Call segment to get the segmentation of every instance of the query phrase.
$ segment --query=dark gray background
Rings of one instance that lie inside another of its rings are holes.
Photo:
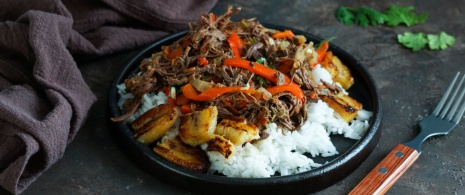
[[[364,163],[348,177],[319,193],[324,194],[347,194],[395,145],[412,139],[419,132],[418,121],[430,112],[457,71],[465,72],[465,45],[464,41],[465,23],[465,1],[456,0],[440,1],[426,0],[406,1],[354,1],[332,0],[316,1],[242,0],[230,1],[224,0],[219,2],[212,11],[218,14],[223,13],[228,4],[242,7],[242,11],[235,19],[256,17],[261,22],[287,26],[323,37],[338,37],[332,42],[353,55],[365,65],[374,78],[381,94],[383,108],[382,137],[377,147]],[[90,111],[88,120],[77,135],[74,141],[69,145],[63,158],[36,180],[23,194],[193,194],[183,189],[170,185],[138,168],[131,160],[127,158],[110,137],[108,131],[106,109],[108,88],[113,77],[121,67],[123,62],[137,51],[133,51],[107,56],[79,66],[85,79],[99,99]],[[446,136],[432,138],[423,145],[423,153],[418,160],[398,181],[386,194],[465,194],[465,173],[464,154],[465,122],[462,121],[453,132]],[[346,26],[338,22],[335,17],[335,11],[340,6],[364,6],[380,10],[384,10],[392,4],[407,6],[414,5],[416,13],[429,13],[429,18],[426,23],[410,27],[401,26],[396,28],[382,26],[362,28],[354,25]],[[456,42],[454,46],[443,51],[434,51],[424,50],[417,52],[412,52],[397,43],[396,35],[407,31],[439,34],[442,30],[456,37]],[[0,194],[7,194],[4,190],[0,189]]]

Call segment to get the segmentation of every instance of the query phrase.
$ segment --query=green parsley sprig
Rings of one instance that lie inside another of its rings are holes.
[[[438,34],[434,34],[416,33],[416,34],[408,32],[404,32],[406,33],[400,34],[397,36],[398,42],[405,46],[406,47],[412,49],[413,51],[417,51],[422,49],[426,47],[427,46],[432,50],[446,49],[447,47],[452,46],[455,42],[455,38],[452,36],[444,32],[442,32]]]
[[[416,24],[424,23],[427,19],[429,15],[425,13],[421,14],[417,14],[413,11],[415,7],[411,6],[404,7],[400,6],[393,5],[388,8],[384,14],[386,23],[386,25],[391,26],[397,26],[403,23],[407,26],[412,26]]]
[[[420,14],[414,13],[414,6],[402,6],[392,5],[382,12],[370,8],[362,7],[352,7],[340,6],[336,12],[336,17],[338,20],[346,25],[358,24],[362,27],[382,25],[385,25],[393,27],[401,25],[404,25],[409,27],[417,24],[424,23],[428,19],[429,15],[425,13]],[[405,33],[397,35],[397,39],[402,45],[415,51],[418,51],[427,47],[432,50],[443,50],[451,46],[455,43],[455,38],[442,31],[440,34],[430,34],[405,32]]]
[[[375,26],[379,24],[383,24],[385,22],[384,19],[384,14],[380,12],[373,9],[362,7],[358,8],[354,7],[341,7],[337,10],[336,14],[336,18],[337,17],[339,21],[347,25],[357,24],[363,27],[365,27],[369,25]]]
[[[409,6],[403,7],[404,6],[391,5],[385,12],[381,12],[374,9],[363,7],[347,7],[343,6],[338,8],[336,12],[336,16],[339,21],[347,25],[357,24],[363,27],[370,25],[374,26],[378,25],[385,24],[389,26],[397,26],[403,24],[407,26],[411,26],[416,24],[423,23],[427,20],[429,14],[415,14],[413,6]]]

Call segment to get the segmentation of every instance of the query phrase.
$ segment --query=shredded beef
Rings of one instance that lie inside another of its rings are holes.
[[[162,51],[156,53],[151,57],[142,61],[139,68],[141,72],[125,80],[127,92],[131,93],[136,97],[125,102],[125,113],[114,121],[120,121],[131,115],[140,104],[143,94],[160,91],[163,87],[174,87],[178,89],[195,79],[213,83],[213,86],[238,87],[256,90],[261,87],[265,88],[287,84],[286,77],[290,78],[294,82],[300,85],[305,95],[305,99],[300,99],[289,92],[282,92],[275,94],[270,98],[264,98],[257,94],[240,92],[226,93],[210,101],[195,101],[191,104],[191,108],[200,109],[210,106],[217,106],[219,118],[225,118],[233,120],[246,120],[262,128],[269,122],[275,122],[279,125],[293,131],[300,127],[307,117],[306,104],[317,99],[319,93],[333,93],[339,89],[328,83],[324,83],[327,91],[320,90],[312,80],[309,70],[309,61],[314,59],[301,59],[303,43],[301,38],[277,39],[271,37],[276,31],[264,27],[254,19],[243,20],[239,22],[231,22],[230,18],[239,12],[241,8],[235,9],[229,7],[224,15],[216,16],[209,14],[202,14],[199,21],[190,25],[188,34],[170,45],[162,47]],[[242,42],[242,59],[253,61],[264,59],[263,65],[272,69],[282,68],[284,63],[292,65],[287,72],[276,71],[276,81],[268,80],[243,68],[222,65],[224,60],[235,57],[228,39],[233,32],[237,32]],[[268,135],[262,131],[261,135],[263,139]]]

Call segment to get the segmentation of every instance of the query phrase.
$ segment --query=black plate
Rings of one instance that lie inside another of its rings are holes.
[[[152,149],[134,140],[132,131],[125,123],[114,123],[110,121],[110,131],[114,139],[140,167],[174,186],[178,186],[194,192],[213,194],[271,194],[306,194],[323,189],[343,179],[356,169],[368,156],[376,146],[380,136],[381,111],[379,94],[374,81],[363,65],[358,62],[353,56],[331,43],[329,49],[349,67],[356,82],[348,92],[353,97],[363,104],[365,109],[373,112],[369,128],[362,138],[356,141],[337,136],[330,136],[340,155],[329,158],[321,158],[313,159],[317,162],[329,162],[323,166],[303,173],[285,176],[278,176],[267,178],[231,178],[223,176],[197,173],[180,167],[166,160],[152,151]],[[142,59],[150,56],[155,51],[160,51],[161,46],[168,45],[186,34],[187,30],[167,36],[155,42],[144,49],[127,62],[123,69],[116,75],[109,90],[109,105],[110,118],[122,115],[116,103],[119,98],[116,85],[121,83],[136,71]],[[307,40],[317,43],[323,40],[311,34],[290,28],[271,25],[266,25],[267,27],[279,30],[290,29],[296,34],[306,35]]]

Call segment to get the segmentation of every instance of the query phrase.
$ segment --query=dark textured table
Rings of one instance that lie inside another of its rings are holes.
[[[411,27],[400,26],[395,28],[383,26],[362,28],[358,26],[345,26],[336,20],[335,11],[340,6],[364,6],[383,10],[394,3],[390,1],[337,1],[333,0],[319,1],[280,1],[244,0],[230,1],[222,0],[212,11],[219,14],[224,12],[228,4],[242,7],[242,11],[235,19],[255,17],[262,22],[287,26],[323,37],[337,36],[333,43],[352,54],[365,65],[374,78],[381,94],[383,111],[382,126],[382,137],[374,151],[358,169],[341,181],[318,193],[325,194],[346,194],[397,144],[411,140],[419,131],[418,121],[430,113],[454,75],[458,71],[465,73],[465,22],[463,13],[465,13],[465,1],[456,0],[440,1],[396,1],[401,6],[413,5],[417,13],[429,13],[429,18],[425,23]],[[124,61],[131,57],[136,51],[131,51],[101,58],[88,63],[80,64],[83,76],[99,99],[90,111],[87,121],[68,148],[63,158],[40,177],[23,194],[193,194],[186,190],[168,184],[138,168],[122,151],[110,137],[107,122],[108,118],[106,111],[108,88],[114,75],[121,67]],[[387,194],[465,194],[465,165],[464,161],[465,151],[465,120],[462,121],[453,132],[446,136],[432,138],[422,145],[423,152],[416,163],[406,172],[390,190]],[[407,31],[439,34],[442,30],[456,37],[456,42],[454,46],[443,51],[424,50],[414,53],[397,43],[396,35]],[[6,193],[3,189],[0,193]]]

